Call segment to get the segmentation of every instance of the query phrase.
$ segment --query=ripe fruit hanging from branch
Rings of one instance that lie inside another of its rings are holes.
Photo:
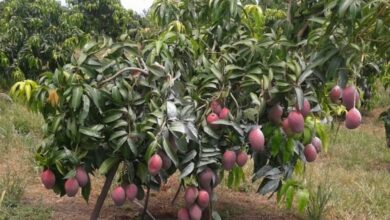
[[[46,189],[52,189],[54,187],[55,183],[55,176],[53,172],[49,169],[44,170],[41,174],[41,181],[43,185],[44,185]]]
[[[303,117],[305,117],[309,114],[311,109],[310,104],[310,103],[305,97],[302,108],[299,108],[299,106],[297,102],[296,107],[297,111],[301,113]]]
[[[112,192],[111,196],[113,201],[116,206],[121,206],[125,203],[126,199],[126,193],[124,189],[122,188],[124,187],[119,186],[115,188]]]
[[[125,193],[126,199],[131,200],[129,201],[133,201],[136,197],[138,192],[138,188],[135,184],[131,183],[133,184],[126,185],[124,189],[125,189]]]
[[[283,114],[283,108],[278,104],[277,104],[272,107],[271,108],[268,113],[268,119],[273,123],[277,125],[281,123],[281,118]]]
[[[184,208],[181,208],[178,212],[178,220],[191,220],[190,217],[188,209]]]
[[[72,197],[73,197],[77,194],[79,187],[78,180],[77,182],[76,178],[70,178],[65,181],[65,186],[64,186],[67,196]]]
[[[248,137],[249,141],[251,147],[254,151],[259,152],[263,151],[265,147],[265,141],[264,136],[262,132],[259,127],[254,127],[250,132]]]
[[[234,151],[227,150],[223,155],[222,164],[224,169],[227,170],[231,170],[233,167],[236,161],[236,155]]]
[[[188,187],[185,192],[184,198],[185,196],[185,201],[186,207],[191,207],[195,202],[198,197],[199,192],[197,191],[199,190],[195,187]]]
[[[76,174],[75,178],[76,178],[78,183],[80,187],[84,187],[88,184],[89,180],[88,174],[87,173],[83,167],[78,167],[76,170]]]
[[[345,126],[349,129],[354,129],[360,126],[362,119],[362,117],[360,113],[356,108],[352,108],[347,112],[345,122]]]
[[[152,176],[154,176],[158,174],[162,168],[163,164],[162,158],[157,154],[154,154],[149,160],[148,164],[148,168],[149,172]]]
[[[304,150],[304,154],[307,161],[307,162],[311,162],[315,161],[315,160],[317,157],[317,151],[315,147],[311,144],[309,144],[305,146]]]
[[[358,105],[360,99],[359,94],[355,87],[356,86],[348,86],[343,90],[342,97],[343,105],[349,110],[353,108]]]
[[[220,102],[215,100],[211,102],[210,107],[213,113],[217,114],[221,114],[220,113],[222,109],[222,107],[220,103],[218,103]]]
[[[201,209],[206,209],[204,208],[208,207],[210,199],[209,194],[208,192],[204,190],[200,190],[199,193],[197,200],[197,203]]]
[[[239,167],[243,167],[246,163],[248,159],[248,156],[246,152],[240,151],[237,155],[236,162]]]
[[[317,153],[320,153],[322,150],[322,143],[321,139],[320,139],[317,137],[313,137],[311,143],[316,149]]]
[[[291,111],[293,112],[290,112],[287,119],[288,119],[288,126],[292,132],[296,133],[300,133],[303,132],[304,128],[304,120],[303,115],[299,112],[295,111]]]
[[[228,108],[224,107],[220,112],[219,115],[219,119],[228,119],[230,110]]]
[[[331,90],[329,95],[330,99],[333,103],[337,103],[340,99],[342,96],[342,90],[340,86],[336,85],[337,86],[334,86]]]

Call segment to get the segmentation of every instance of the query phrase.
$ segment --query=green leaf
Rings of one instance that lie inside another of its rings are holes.
[[[78,87],[74,87],[72,90],[72,97],[71,106],[74,111],[79,107],[81,103],[81,99],[83,92],[83,88],[79,86]]]
[[[303,109],[304,101],[304,97],[302,89],[299,87],[294,87],[296,95],[297,101],[299,108],[299,109]]]
[[[121,130],[117,131],[111,134],[110,139],[109,137],[109,141],[112,141],[117,138],[122,137],[127,135],[127,132],[124,130]]]
[[[90,107],[90,100],[87,95],[83,95],[82,97],[83,101],[83,108],[81,112],[80,111],[79,122],[82,124],[84,124],[85,119],[87,118],[89,113]]]
[[[214,65],[210,67],[211,72],[215,75],[217,79],[221,82],[223,81],[223,76],[221,72],[222,71],[219,71],[215,65]]]
[[[99,169],[99,173],[102,175],[106,175],[110,170],[110,169],[120,162],[120,159],[116,157],[109,157],[111,158],[107,158],[100,166]]]
[[[87,185],[83,187],[82,186],[81,192],[82,196],[87,203],[89,202],[89,198],[91,190],[91,181],[88,181]]]
[[[191,163],[189,163],[182,171],[181,169],[180,179],[182,179],[186,177],[192,173],[194,171],[195,165],[192,161]]]
[[[340,5],[338,11],[339,16],[342,17],[346,14],[345,13],[349,7],[354,1],[355,0],[341,0],[340,3]]]
[[[209,127],[207,126],[203,128],[204,132],[215,139],[219,139],[219,136]]]
[[[260,188],[259,193],[263,195],[266,195],[267,193],[274,192],[278,187],[280,183],[280,180],[278,179],[271,179],[273,180],[267,179],[262,180],[267,182]]]
[[[123,114],[124,113],[116,113],[109,115],[103,119],[103,122],[106,123],[110,123],[115,121],[121,118]]]
[[[176,152],[172,150],[172,146],[171,148],[170,143],[167,139],[168,138],[163,138],[163,146],[164,150],[168,157],[169,157],[176,167],[178,167],[178,158]]]
[[[79,132],[85,135],[92,137],[99,138],[103,138],[103,137],[99,131],[90,127],[81,127],[79,130]]]

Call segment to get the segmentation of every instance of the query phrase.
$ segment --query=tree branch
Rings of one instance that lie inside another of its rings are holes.
[[[145,214],[147,213],[147,209],[149,201],[150,193],[150,186],[147,187],[147,192],[145,202],[144,208],[141,219],[145,220],[143,219],[145,219]]]
[[[146,208],[146,213],[152,220],[156,220],[156,219],[150,212],[150,210],[149,212]],[[132,201],[140,207],[140,208],[145,209],[145,208],[141,203],[136,200]]]
[[[103,186],[100,194],[95,205],[93,212],[91,213],[90,220],[97,220],[99,216],[103,205],[112,182],[114,178],[119,165],[119,163],[113,167],[111,168],[106,177],[106,178],[105,182]]]
[[[180,182],[179,186],[176,193],[175,194],[175,195],[171,202],[171,205],[175,205],[174,204],[179,194],[182,187],[182,182]]]
[[[293,0],[288,0],[288,4],[287,15],[287,20],[291,25],[292,23],[292,17],[291,13],[292,3]]]
[[[148,71],[146,70],[134,67],[128,67],[124,68],[120,70],[112,76],[105,80],[100,83],[99,86],[103,85],[108,82],[114,79],[124,73],[128,71],[138,71],[147,75],[148,75]]]

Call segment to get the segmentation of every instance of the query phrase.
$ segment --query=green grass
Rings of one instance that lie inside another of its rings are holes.
[[[331,185],[332,195],[330,202],[329,219],[339,218],[348,219],[390,219],[389,206],[390,208],[390,177],[389,173],[390,167],[390,150],[386,147],[383,129],[376,120],[368,121],[357,130],[348,130],[342,127],[335,141],[333,141],[329,149],[328,153],[320,155],[320,159],[314,163],[307,165],[306,179],[314,185],[324,183]],[[334,129],[330,134],[332,138],[336,137]]]
[[[26,204],[21,201],[27,184],[36,173],[34,168],[33,153],[41,138],[41,128],[43,121],[39,115],[29,112],[26,108],[18,104],[10,104],[0,100],[0,152],[2,152],[0,155],[0,219],[49,219],[52,211],[44,207],[40,204]]]

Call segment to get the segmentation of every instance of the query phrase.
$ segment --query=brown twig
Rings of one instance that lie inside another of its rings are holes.
[[[139,201],[135,200],[132,202],[134,203],[140,207],[140,208],[145,209],[145,208]],[[146,210],[146,214],[153,220],[157,220],[156,219],[150,212],[151,211]]]
[[[149,201],[150,193],[150,186],[147,187],[147,192],[145,202],[144,208],[141,218],[142,219],[144,220],[145,218],[146,213],[147,215],[147,209]]]
[[[138,71],[147,75],[148,75],[148,71],[147,70],[134,67],[128,67],[124,68],[120,70],[112,76],[103,81],[99,84],[99,86],[103,85],[108,82],[114,79],[124,73],[128,71]]]
[[[171,202],[171,205],[175,205],[174,204],[179,194],[182,187],[182,182],[180,182],[179,186],[176,193],[175,194],[175,195]]]

